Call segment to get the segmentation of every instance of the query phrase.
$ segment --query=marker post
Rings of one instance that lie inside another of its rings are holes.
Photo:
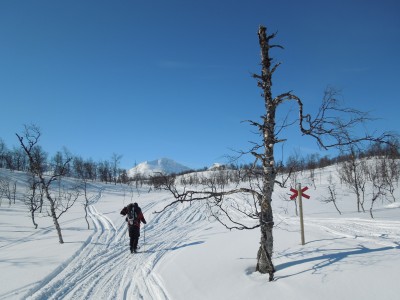
[[[308,187],[301,188],[301,184],[299,182],[296,190],[292,188],[290,189],[293,194],[291,195],[290,199],[293,200],[297,197],[298,198],[300,215],[300,219],[301,239],[301,244],[304,245],[305,245],[305,236],[304,229],[303,210],[302,197],[304,197],[308,199],[310,198],[310,196],[306,194],[303,193],[307,190],[308,190]]]
[[[301,237],[301,244],[304,245],[305,245],[305,239],[304,228],[303,211],[302,196],[301,185],[299,182],[298,186],[298,190],[297,188],[298,194],[299,207],[300,215],[300,219]]]

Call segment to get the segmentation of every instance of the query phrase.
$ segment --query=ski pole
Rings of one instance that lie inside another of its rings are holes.
[[[143,252],[145,252],[145,223],[143,226],[143,240],[144,238],[143,247]]]

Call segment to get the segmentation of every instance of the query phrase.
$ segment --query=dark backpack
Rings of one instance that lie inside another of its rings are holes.
[[[129,205],[128,208],[127,220],[129,225],[133,225],[137,220],[140,212],[140,208],[136,208],[132,205]]]

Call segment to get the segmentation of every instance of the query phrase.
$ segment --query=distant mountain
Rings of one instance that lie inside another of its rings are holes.
[[[210,167],[207,169],[211,171],[222,170],[226,168],[225,165],[219,163],[215,163]]]
[[[157,160],[151,161],[146,161],[139,164],[135,167],[128,170],[128,176],[132,177],[137,174],[148,176],[153,175],[158,172],[165,174],[179,173],[191,170],[187,167],[178,163],[173,160],[166,158],[162,158]]]

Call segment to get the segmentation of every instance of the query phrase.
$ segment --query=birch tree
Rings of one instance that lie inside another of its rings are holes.
[[[206,201],[216,208],[220,208],[221,215],[225,217],[226,223],[219,216],[218,220],[228,228],[233,229],[260,229],[260,244],[257,254],[257,260],[256,271],[269,275],[269,282],[274,279],[275,268],[272,260],[274,243],[273,236],[274,221],[273,217],[272,198],[275,184],[283,185],[285,183],[277,181],[277,169],[275,165],[275,148],[277,144],[284,142],[285,138],[281,137],[288,126],[297,124],[300,134],[313,137],[320,148],[327,150],[336,147],[342,147],[366,141],[382,142],[391,135],[386,133],[376,137],[366,133],[360,136],[355,136],[351,134],[356,126],[369,120],[368,115],[354,109],[342,108],[337,98],[337,91],[329,87],[324,93],[321,105],[314,117],[304,112],[304,106],[302,100],[290,91],[274,96],[272,92],[272,78],[281,63],[274,63],[269,51],[275,48],[283,48],[282,46],[271,43],[277,34],[268,35],[266,27],[260,26],[258,32],[258,36],[261,53],[261,74],[253,74],[258,86],[262,91],[262,95],[265,111],[260,121],[248,121],[252,126],[256,127],[261,137],[261,142],[253,144],[252,148],[242,154],[250,154],[254,157],[253,170],[256,179],[249,182],[247,187],[236,187],[230,190],[219,190],[216,185],[208,186],[198,190],[190,190],[186,187],[178,188],[173,179],[164,178],[164,183],[158,186],[171,192],[175,199],[159,212],[163,211],[181,203],[196,201]],[[277,127],[277,109],[287,102],[293,102],[297,112],[297,118],[291,121],[286,120]],[[252,210],[235,205],[223,205],[226,199],[232,200],[232,194],[247,194],[253,202]],[[256,222],[251,225],[241,220],[243,216]],[[242,217],[235,220],[235,216]],[[232,213],[228,210],[230,206]]]
[[[35,174],[31,173],[28,181],[28,185],[26,193],[23,196],[25,205],[28,207],[31,215],[31,219],[33,224],[36,230],[38,228],[38,224],[36,221],[35,217],[36,211],[40,210],[42,208],[43,200],[43,194],[40,189],[40,183],[37,179]]]
[[[114,178],[114,183],[116,186],[118,178],[119,165],[122,158],[122,155],[119,155],[115,153],[113,153],[111,158],[111,162],[112,166],[111,166],[113,178]]]
[[[45,175],[46,169],[46,163],[45,154],[38,144],[39,139],[41,135],[40,129],[34,125],[30,125],[25,127],[25,131],[22,135],[16,134],[22,148],[28,156],[29,162],[29,171],[37,177],[45,197],[48,201],[50,209],[49,213],[52,218],[55,227],[59,238],[59,243],[63,244],[64,242],[60,225],[58,221],[61,215],[67,211],[76,201],[77,197],[69,193],[64,193],[63,199],[64,198],[68,199],[64,206],[61,202],[61,195],[58,200],[51,192],[51,187],[54,182],[59,179],[67,172],[69,164],[73,157],[64,157],[62,161],[59,162],[54,170],[47,175]]]
[[[345,183],[356,196],[357,208],[358,212],[362,211],[365,212],[364,204],[365,196],[365,192],[367,181],[367,167],[364,160],[360,159],[360,156],[356,152],[354,148],[351,148],[347,161],[341,163],[338,171],[341,181]]]
[[[73,165],[76,175],[80,179],[82,183],[81,187],[84,197],[85,200],[83,204],[85,213],[85,220],[87,224],[87,229],[90,229],[90,224],[88,220],[88,208],[90,204],[90,199],[88,189],[88,181],[90,177],[90,174],[83,159],[79,157],[75,157],[73,160]]]

